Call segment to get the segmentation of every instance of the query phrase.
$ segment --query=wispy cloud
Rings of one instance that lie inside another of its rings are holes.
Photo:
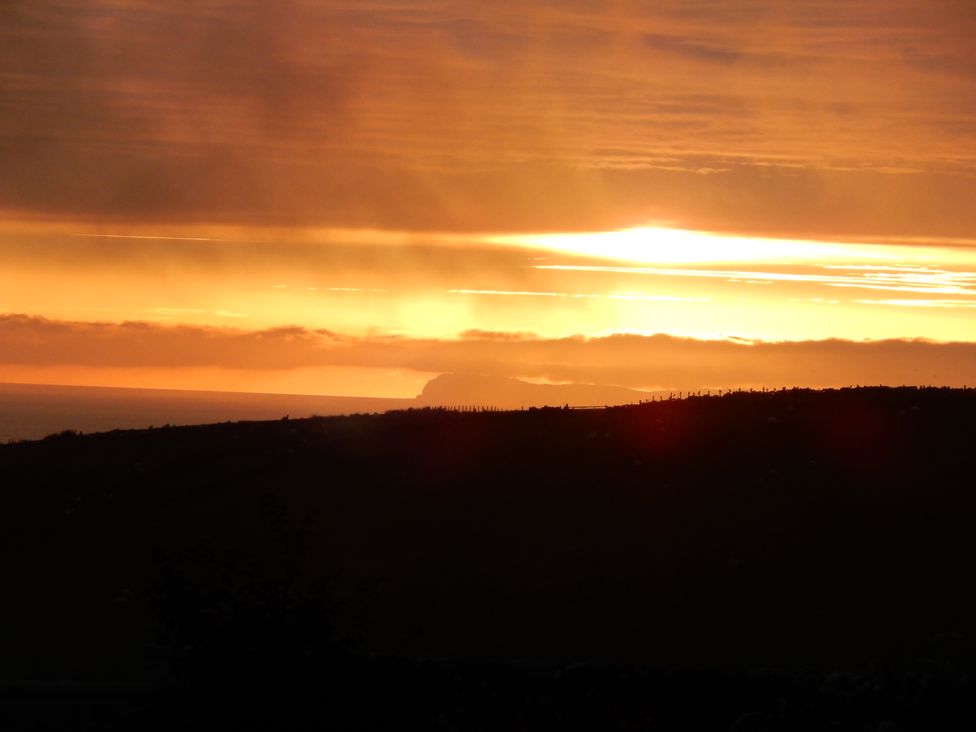
[[[386,288],[343,287],[330,287],[306,286],[278,284],[273,286],[273,289],[284,290],[292,290],[310,292],[358,293],[387,293],[391,291]]]
[[[204,308],[166,307],[154,307],[151,312],[159,315],[177,317],[175,316],[198,315],[214,315],[224,318],[244,318],[249,317],[247,313],[240,312],[223,309],[217,309],[213,310]]]
[[[168,235],[145,235],[123,234],[74,234],[79,238],[112,239],[156,240],[161,241],[197,241],[202,242],[211,241],[215,241],[215,239],[208,237],[166,236]]]
[[[877,305],[884,305],[900,307],[933,308],[960,309],[976,309],[976,299],[972,300],[934,299],[892,299],[882,300],[860,299],[855,301],[862,304]]]
[[[453,294],[497,296],[530,297],[573,299],[621,300],[640,300],[660,302],[705,302],[708,298],[703,297],[685,297],[669,295],[657,295],[634,292],[592,293],[529,291],[489,290],[477,289],[451,289],[446,292]]]

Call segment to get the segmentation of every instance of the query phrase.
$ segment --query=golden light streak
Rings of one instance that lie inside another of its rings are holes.
[[[944,264],[948,262],[976,265],[976,250],[962,247],[942,247],[843,242],[732,236],[699,231],[654,227],[641,227],[610,232],[491,236],[487,240],[498,244],[545,250],[568,255],[652,265],[685,265],[762,263],[766,265],[787,265],[808,264],[831,265],[868,262],[910,264]]]
[[[217,239],[209,237],[176,236],[158,235],[111,234],[75,234],[74,236],[78,238],[94,238],[117,239],[150,240],[194,241],[202,242],[207,241],[232,241],[228,239]]]
[[[562,271],[597,272],[675,277],[708,278],[751,284],[767,284],[773,282],[811,283],[828,286],[936,294],[976,295],[976,289],[969,287],[968,283],[976,283],[976,275],[969,273],[955,273],[941,272],[911,276],[902,274],[885,276],[879,274],[827,275],[787,272],[744,270],[724,270],[582,265],[534,265],[535,269]]]
[[[945,299],[894,299],[880,300],[860,299],[854,301],[861,304],[894,306],[899,307],[941,308],[950,309],[971,309],[976,308],[976,301]]]
[[[639,300],[658,302],[705,302],[709,298],[699,297],[685,297],[666,295],[650,295],[642,293],[626,292],[601,294],[597,293],[585,293],[530,291],[488,290],[478,289],[451,289],[446,291],[451,294],[501,296],[541,297],[573,299]]]

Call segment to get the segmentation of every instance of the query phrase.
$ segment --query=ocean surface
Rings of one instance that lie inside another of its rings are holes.
[[[142,429],[150,426],[203,424],[230,421],[279,419],[285,416],[294,418],[384,411],[412,406],[417,402],[411,399],[293,395],[41,385],[0,384],[0,442],[37,439],[66,430],[89,433],[121,429]]]

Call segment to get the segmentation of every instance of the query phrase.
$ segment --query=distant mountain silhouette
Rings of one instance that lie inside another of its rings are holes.
[[[440,375],[427,383],[417,400],[422,406],[457,406],[461,405],[490,406],[508,409],[535,406],[606,406],[636,403],[649,397],[649,393],[621,387],[572,384],[563,385],[535,384],[511,378],[474,374],[461,374],[454,373]]]

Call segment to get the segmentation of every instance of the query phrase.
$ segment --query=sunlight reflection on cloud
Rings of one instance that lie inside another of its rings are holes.
[[[823,267],[857,269],[905,269],[919,272],[931,265],[976,265],[976,250],[963,247],[939,247],[734,236],[706,232],[659,227],[641,227],[630,229],[606,232],[495,236],[485,238],[492,243],[552,251],[560,254],[626,262],[637,265],[763,264],[774,265],[815,263]]]
[[[746,284],[769,284],[773,282],[807,283],[825,286],[933,294],[971,295],[976,297],[976,274],[968,272],[951,272],[943,270],[906,271],[902,269],[895,273],[867,272],[856,269],[844,274],[841,268],[832,268],[837,274],[750,270],[744,271],[683,268],[626,267],[591,265],[535,265],[537,269],[564,271],[599,272],[656,276],[722,279],[731,282]]]

